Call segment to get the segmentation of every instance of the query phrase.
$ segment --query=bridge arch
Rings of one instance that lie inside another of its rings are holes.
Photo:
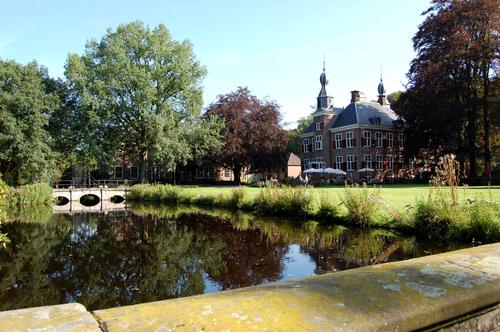
[[[80,197],[79,202],[84,206],[93,206],[98,205],[101,201],[101,197],[100,197],[94,193],[86,193]]]
[[[70,199],[67,197],[63,195],[59,196],[56,196],[55,199],[55,204],[58,206],[62,206],[66,205],[70,203]]]

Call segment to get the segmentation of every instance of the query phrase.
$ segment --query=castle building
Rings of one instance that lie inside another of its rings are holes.
[[[333,97],[327,91],[328,80],[323,65],[323,71],[320,77],[321,89],[317,99],[317,107],[312,114],[313,122],[300,136],[302,143],[301,155],[303,169],[314,168],[330,168],[341,169],[347,173],[346,177],[355,181],[364,181],[371,182],[375,177],[396,176],[400,170],[405,168],[403,157],[403,143],[404,139],[401,123],[387,101],[385,88],[381,77],[378,87],[378,102],[367,102],[362,100],[362,93],[356,90],[352,91],[350,104],[343,108],[333,107]]]

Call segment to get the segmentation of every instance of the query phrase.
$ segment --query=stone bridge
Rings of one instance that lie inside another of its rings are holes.
[[[121,188],[106,188],[102,187],[100,188],[80,188],[58,189],[53,189],[52,196],[57,199],[62,198],[66,199],[61,203],[63,204],[54,205],[53,210],[55,213],[76,212],[92,212],[107,211],[117,209],[122,209],[126,207],[126,200],[129,189]],[[95,205],[89,206],[82,204],[81,201],[82,197],[89,195],[94,196],[98,198]],[[112,202],[113,197],[118,198],[119,203]]]
[[[120,197],[125,200],[129,190],[122,188],[106,188],[80,188],[58,189],[53,189],[53,198],[62,197],[66,198],[70,202],[80,201],[83,196],[90,195],[97,196],[99,199],[99,201],[109,201],[113,197]]]

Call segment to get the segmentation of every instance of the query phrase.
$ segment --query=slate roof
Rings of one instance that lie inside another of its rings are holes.
[[[290,153],[289,158],[287,164],[287,166],[301,166],[301,160],[298,156],[293,153]]]
[[[357,124],[368,125],[373,125],[382,127],[395,128],[397,121],[397,117],[393,110],[388,107],[384,107],[376,102],[357,102],[353,103],[350,103],[338,116],[334,121],[331,128],[337,128],[345,126]]]

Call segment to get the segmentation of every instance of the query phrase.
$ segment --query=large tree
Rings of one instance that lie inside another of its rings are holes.
[[[50,180],[54,173],[55,160],[57,156],[52,147],[53,141],[47,129],[50,116],[59,106],[59,100],[57,95],[49,90],[46,83],[50,80],[46,69],[33,62],[24,66],[12,61],[0,61],[0,172],[9,184],[16,185]]]
[[[500,8],[496,0],[434,0],[431,7],[423,13],[426,17],[412,41],[418,56],[413,61],[408,75],[410,81],[409,90],[401,96],[395,106],[398,113],[406,120],[407,144],[413,144],[413,148],[423,148],[457,152],[462,159],[468,158],[471,176],[477,176],[477,160],[479,152],[483,151],[485,164],[491,163],[491,128],[495,126],[491,121],[490,112],[498,108],[498,102],[492,102],[492,98],[498,94],[492,82],[497,79],[499,70],[499,31]]]
[[[224,147],[215,157],[216,164],[220,165],[233,171],[235,182],[239,185],[242,169],[247,168],[252,172],[262,172],[280,169],[284,166],[286,157],[286,148],[288,140],[287,134],[280,124],[281,118],[278,105],[274,102],[266,100],[260,100],[247,89],[239,87],[236,91],[218,97],[218,100],[211,104],[206,112],[206,116],[216,116],[223,119],[226,127],[222,131]]]
[[[195,58],[189,41],[178,42],[172,39],[165,26],[161,25],[151,30],[139,22],[120,25],[116,30],[109,29],[100,42],[92,40],[87,43],[85,52],[82,56],[70,54],[66,67],[66,75],[72,89],[76,91],[81,109],[80,123],[82,132],[87,133],[80,143],[79,151],[86,156],[88,165],[96,165],[96,161],[107,161],[110,165],[117,156],[140,163],[141,180],[145,180],[145,172],[149,164],[154,163],[165,165],[172,171],[179,164],[184,164],[198,153],[218,144],[217,139],[221,125],[215,121],[202,121],[200,116],[202,101],[201,81],[205,75],[206,71]],[[195,130],[202,130],[204,134],[200,138]],[[201,139],[194,139],[193,135]]]
[[[310,116],[300,118],[297,122],[297,127],[288,131],[289,139],[287,150],[289,152],[291,152],[297,155],[300,155],[302,146],[300,136],[304,131],[307,127],[313,123],[313,118],[314,117]]]

